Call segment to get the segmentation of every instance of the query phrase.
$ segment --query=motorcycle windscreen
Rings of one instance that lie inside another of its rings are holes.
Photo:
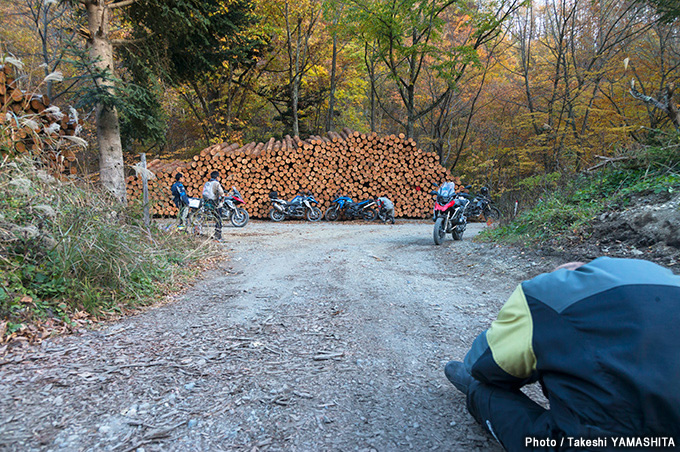
[[[455,184],[452,182],[446,182],[439,188],[438,193],[439,195],[445,198],[449,198],[453,196],[455,193]]]

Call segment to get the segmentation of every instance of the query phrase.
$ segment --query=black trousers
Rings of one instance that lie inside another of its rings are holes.
[[[546,439],[555,433],[553,421],[549,411],[540,406],[519,390],[510,390],[491,385],[484,384],[474,381],[469,388],[467,396],[467,407],[472,415],[488,432],[492,434],[507,451],[548,450],[556,450],[549,447],[534,447],[527,444],[527,438]]]
[[[215,229],[214,238],[219,240],[220,238],[221,240],[222,226],[222,209],[220,208],[216,208],[211,211],[215,220]]]

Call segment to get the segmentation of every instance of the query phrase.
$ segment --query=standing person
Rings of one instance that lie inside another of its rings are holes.
[[[183,174],[179,171],[175,176],[175,181],[171,187],[171,192],[173,196],[173,201],[178,209],[178,220],[180,229],[185,229],[187,217],[189,210],[189,199],[184,186],[182,182],[183,178]]]
[[[210,175],[210,179],[204,186],[202,194],[206,208],[211,212],[215,219],[215,228],[214,239],[221,240],[222,223],[221,208],[219,204],[220,202],[220,198],[224,197],[225,193],[223,188],[219,180],[220,176],[218,171],[212,171]]]
[[[587,264],[569,263],[520,284],[502,308],[490,328],[477,337],[463,362],[451,361],[446,365],[445,374],[455,387],[466,395],[468,409],[474,418],[509,451],[530,450],[616,450],[623,446],[676,448],[680,439],[680,344],[676,336],[680,317],[680,278],[661,266],[642,260],[600,257]],[[548,411],[518,390],[523,386],[538,381],[551,405]]]

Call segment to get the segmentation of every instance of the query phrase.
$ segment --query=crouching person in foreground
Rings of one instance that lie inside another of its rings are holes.
[[[623,447],[675,449],[679,447],[680,433],[680,341],[678,334],[680,315],[680,277],[649,261],[600,257],[587,264],[571,263],[520,284],[502,308],[490,328],[477,337],[463,362],[451,361],[446,365],[445,374],[455,387],[466,395],[468,409],[474,418],[509,451],[540,450],[619,450]],[[523,385],[539,381],[551,409],[546,410],[519,390]]]

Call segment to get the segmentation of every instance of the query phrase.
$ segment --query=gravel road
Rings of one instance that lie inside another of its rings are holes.
[[[431,221],[399,221],[394,225],[357,223],[251,222],[244,229],[224,228],[224,261],[184,294],[154,308],[101,329],[46,341],[39,347],[7,358],[0,363],[0,450],[171,451],[225,450],[422,451],[500,451],[500,447],[477,426],[464,408],[464,400],[447,381],[442,370],[448,359],[461,359],[478,333],[489,325],[518,282],[555,267],[553,259],[471,240],[485,226],[472,223],[461,242],[447,238],[442,246],[433,245]]]

